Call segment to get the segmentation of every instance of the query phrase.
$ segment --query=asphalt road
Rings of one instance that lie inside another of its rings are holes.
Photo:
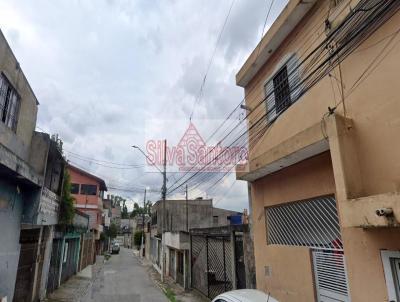
[[[141,265],[133,254],[132,250],[121,248],[120,254],[116,254],[112,255],[111,259],[105,263],[104,267],[95,279],[92,287],[85,299],[82,300],[85,302],[106,302],[111,301],[120,302],[169,302],[164,294],[153,282],[150,278],[146,268]]]

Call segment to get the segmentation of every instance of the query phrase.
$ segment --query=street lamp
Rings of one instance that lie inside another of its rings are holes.
[[[162,224],[162,252],[161,271],[161,281],[164,282],[165,257],[165,238],[164,234],[166,230],[165,229],[165,215],[166,209],[165,205],[166,201],[166,197],[167,189],[166,184],[167,180],[166,175],[166,154],[167,142],[168,141],[164,140],[164,154],[163,171],[160,170],[153,160],[150,159],[141,148],[135,145],[131,146],[134,148],[139,150],[157,169],[162,175],[163,177],[163,183],[161,195],[162,199],[162,217],[163,215]]]

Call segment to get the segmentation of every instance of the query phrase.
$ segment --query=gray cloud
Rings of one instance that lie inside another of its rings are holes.
[[[51,133],[58,133],[64,141],[65,149],[89,157],[132,164],[144,163],[143,156],[131,148],[132,144],[145,145],[144,125],[151,119],[187,119],[191,111],[219,32],[231,0],[219,1],[184,1],[110,0],[88,1],[58,1],[40,0],[32,2],[0,0],[0,25],[40,101],[38,126]],[[222,119],[243,97],[243,90],[235,86],[235,74],[258,41],[265,15],[267,2],[263,0],[237,0],[223,34],[207,79],[203,96],[195,108],[194,122],[205,118]],[[147,186],[159,190],[161,186],[160,174],[146,172],[144,168],[125,170],[112,169],[70,157],[71,161],[103,177],[111,184],[126,187],[143,188]],[[231,175],[212,192],[214,200],[222,199],[217,206],[240,210],[247,206],[246,184],[237,182],[228,193],[226,184],[232,182],[235,175]],[[288,0],[275,2],[271,21],[276,17]],[[186,129],[167,129],[166,134],[180,137]],[[142,193],[119,192],[125,196],[138,200],[142,200]],[[151,193],[149,198],[158,199],[160,193]]]

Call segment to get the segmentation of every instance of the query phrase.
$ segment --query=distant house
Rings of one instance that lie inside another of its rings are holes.
[[[165,200],[165,213],[163,210],[163,201],[157,201],[152,208],[152,220],[151,231],[147,239],[147,245],[151,253],[146,253],[147,257],[151,259],[156,269],[160,271],[164,268],[164,273],[169,276],[186,289],[189,285],[189,274],[188,268],[190,263],[189,258],[190,243],[189,240],[189,230],[195,228],[206,228],[230,225],[230,216],[239,214],[237,212],[213,207],[212,199],[195,199],[193,200]],[[161,239],[163,235],[166,247],[165,256],[165,268],[162,267]]]
[[[75,166],[68,164],[68,171],[71,177],[71,192],[75,200],[75,207],[79,210],[89,215],[89,229],[94,232],[96,241],[97,239],[96,248],[97,252],[99,253],[101,249],[99,239],[100,239],[100,235],[103,231],[103,200],[104,192],[108,190],[104,180],[90,173]]]

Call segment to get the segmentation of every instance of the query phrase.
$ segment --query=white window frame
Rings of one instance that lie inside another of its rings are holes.
[[[63,263],[66,263],[67,261],[68,247],[69,243],[67,242],[65,242],[64,250],[63,259]]]
[[[397,297],[395,284],[394,275],[394,274],[391,263],[391,259],[400,259],[400,251],[394,251],[382,250],[381,253],[381,257],[383,265],[385,278],[388,294],[388,299],[389,301],[393,301],[400,302]]]

